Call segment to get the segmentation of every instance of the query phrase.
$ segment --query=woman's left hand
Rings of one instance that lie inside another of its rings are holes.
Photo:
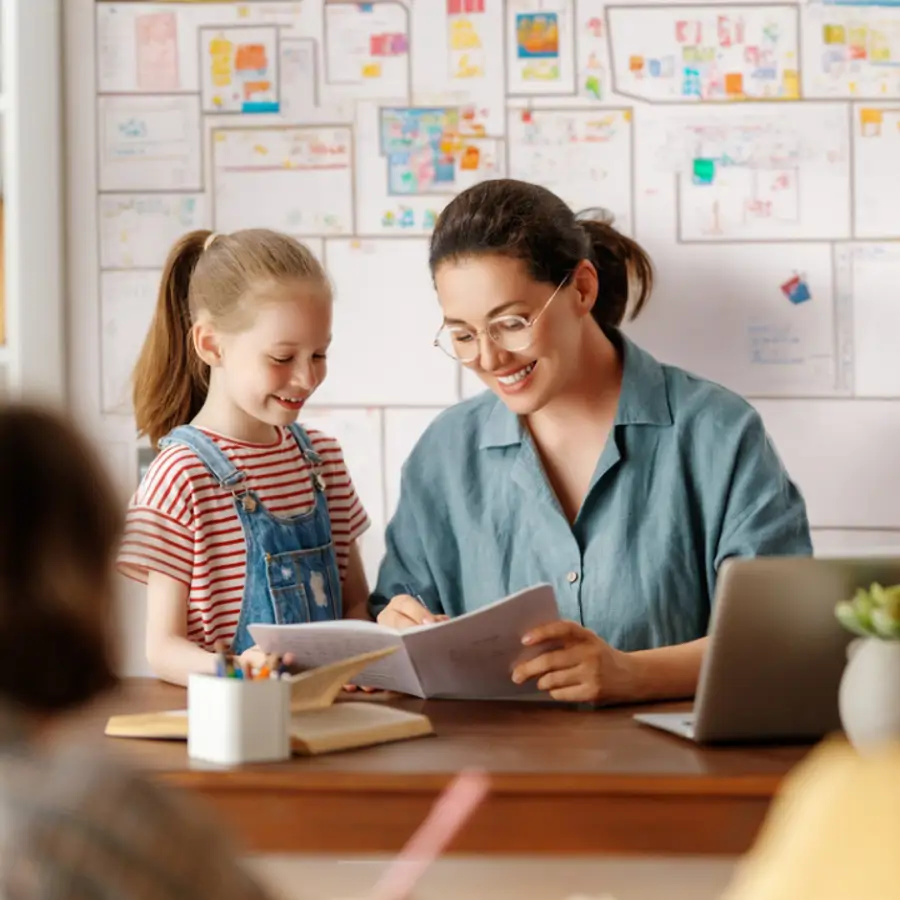
[[[532,646],[551,641],[556,647],[529,661],[521,663],[514,669],[512,677],[515,683],[520,684],[530,679],[536,679],[536,688],[548,692],[553,699],[563,702],[607,703],[628,701],[632,689],[633,673],[629,654],[613,648],[590,630],[572,621],[556,621],[534,629],[523,637],[523,645]]]

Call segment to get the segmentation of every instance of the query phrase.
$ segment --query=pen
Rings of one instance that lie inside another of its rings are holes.
[[[226,646],[224,641],[220,640],[215,643],[216,669],[216,673],[217,677],[225,677],[228,673],[228,663],[227,659]]]

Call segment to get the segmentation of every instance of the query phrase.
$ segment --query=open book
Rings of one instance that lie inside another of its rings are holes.
[[[541,696],[532,684],[517,686],[511,681],[511,672],[519,662],[540,655],[547,647],[524,647],[520,640],[531,628],[560,619],[554,591],[550,584],[540,584],[448,621],[398,631],[358,619],[290,625],[253,624],[248,627],[255,641],[266,653],[292,654],[299,667],[312,668],[369,651],[396,648],[397,652],[369,664],[351,683],[427,698],[483,699],[512,699]]]
[[[393,649],[385,648],[378,651],[362,654],[286,678],[291,684],[291,741],[293,753],[300,755],[313,755],[356,747],[372,745],[432,734],[432,725],[427,716],[400,710],[374,702],[334,702],[342,687],[364,668],[394,653]],[[107,723],[105,734],[112,737],[179,740],[186,741],[188,736],[188,711],[183,709],[141,714],[112,716]]]

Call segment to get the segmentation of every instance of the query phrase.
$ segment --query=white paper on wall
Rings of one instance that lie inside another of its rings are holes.
[[[576,90],[575,41],[574,31],[575,21],[573,0],[506,0],[506,57],[507,69],[506,86],[508,95],[574,95]]]
[[[461,116],[459,107],[410,107],[359,103],[357,115],[356,188],[358,203],[357,233],[361,235],[422,235],[431,231],[440,212],[455,194],[480,181],[502,176],[505,166],[503,142],[490,137],[482,138],[461,133]]]
[[[900,155],[900,99],[891,104],[881,103],[854,104],[853,110],[854,237],[861,239],[880,239],[900,237],[900,179],[889,174],[895,172]]]
[[[168,96],[102,96],[98,98],[99,150],[99,185],[101,191],[121,191],[168,190],[198,191],[203,188],[200,111],[198,97],[172,95]]]
[[[838,3],[809,0],[800,5],[804,96],[811,98],[881,99],[900,98],[900,21],[893,3]]]
[[[326,106],[338,97],[360,99],[378,97],[408,97],[410,90],[409,12],[403,4],[389,0],[377,0],[371,3],[329,3],[324,5],[323,44],[325,99]]]
[[[508,114],[509,157],[509,177],[541,184],[552,190],[575,211],[599,207],[606,209],[613,215],[616,228],[627,235],[631,232],[633,219],[632,126],[632,110],[598,109],[586,110],[564,109],[542,109],[538,110],[510,110]]]
[[[382,449],[382,409],[335,409],[307,406],[298,417],[303,426],[315,429],[337,440],[341,446],[346,464],[357,493],[371,521],[370,527],[360,540],[360,548],[370,586],[374,583],[384,550],[385,505],[384,492],[384,459]]]
[[[324,126],[302,127],[284,126],[271,128],[217,128],[212,133],[213,162],[214,220],[217,231],[231,231],[251,227],[267,227],[297,236],[348,234],[353,232],[352,171],[352,135],[350,127]]]
[[[101,269],[153,269],[162,267],[172,246],[178,238],[189,231],[209,227],[205,197],[201,194],[102,194],[99,199],[100,253]]]
[[[188,3],[98,2],[96,6],[98,89],[99,93],[199,93],[201,89],[200,28],[276,26],[282,39],[303,38],[322,43],[322,5],[290,0],[275,0],[271,2]],[[174,22],[174,54],[171,36]],[[174,87],[163,87],[177,81]]]
[[[161,276],[160,271],[103,271],[100,282],[100,314],[101,392],[103,412],[126,415],[132,411],[131,394],[131,376],[149,327],[155,309]]]
[[[413,8],[413,46],[434,48],[434,52],[412,54],[412,105],[422,107],[452,106],[460,109],[460,129],[469,135],[503,137],[505,126],[504,17],[502,4],[496,0],[446,0],[439,10]]]
[[[643,6],[613,5],[606,7],[611,38],[614,90],[621,95],[655,103],[714,102],[772,99],[799,100],[798,10],[794,4],[770,5],[757,4],[717,6],[704,4],[675,6],[658,4]]]
[[[638,218],[670,230],[666,218],[670,208],[669,192],[674,182],[677,213],[676,239],[680,242],[842,239],[850,237],[851,186],[850,181],[850,114],[844,104],[742,104],[681,110],[655,110],[651,124],[636,133],[636,167],[642,171],[646,212],[636,211]]]
[[[897,339],[900,334],[900,303],[897,298],[900,281],[900,245],[892,243],[875,244],[841,244],[836,249],[836,274],[839,287],[852,311],[853,391],[857,397],[900,397],[900,357]]]
[[[329,355],[329,376],[316,395],[321,405],[446,405],[458,400],[456,364],[432,344],[441,318],[427,263],[427,240],[410,238],[402,240],[382,239],[328,239],[325,248],[326,266],[335,287],[333,342]]]
[[[684,245],[676,255],[656,256],[658,281],[650,302],[635,322],[627,324],[626,331],[657,357],[750,396],[833,396],[849,394],[853,360],[838,354],[852,326],[846,306],[838,301],[833,280],[834,263],[831,245],[824,243],[720,244],[712,255],[702,245]]]
[[[203,112],[207,114],[274,114],[280,112],[280,53],[277,27],[272,26],[230,26],[219,28],[200,28],[200,63]]]
[[[385,440],[385,485],[386,517],[389,522],[396,510],[400,494],[401,470],[404,463],[426,429],[443,410],[439,407],[396,409],[386,410],[384,416]]]
[[[804,494],[811,526],[817,528],[900,529],[900,481],[897,470],[895,449],[900,443],[900,418],[896,414],[896,403],[891,401],[848,402],[839,400],[768,400],[755,402],[786,468]]]

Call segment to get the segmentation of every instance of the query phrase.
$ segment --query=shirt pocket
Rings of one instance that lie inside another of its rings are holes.
[[[291,551],[268,555],[266,559],[266,578],[275,613],[275,619],[278,624],[294,624],[315,621],[325,621],[340,618],[340,587],[335,578],[333,560],[333,545],[329,544],[316,549]]]

